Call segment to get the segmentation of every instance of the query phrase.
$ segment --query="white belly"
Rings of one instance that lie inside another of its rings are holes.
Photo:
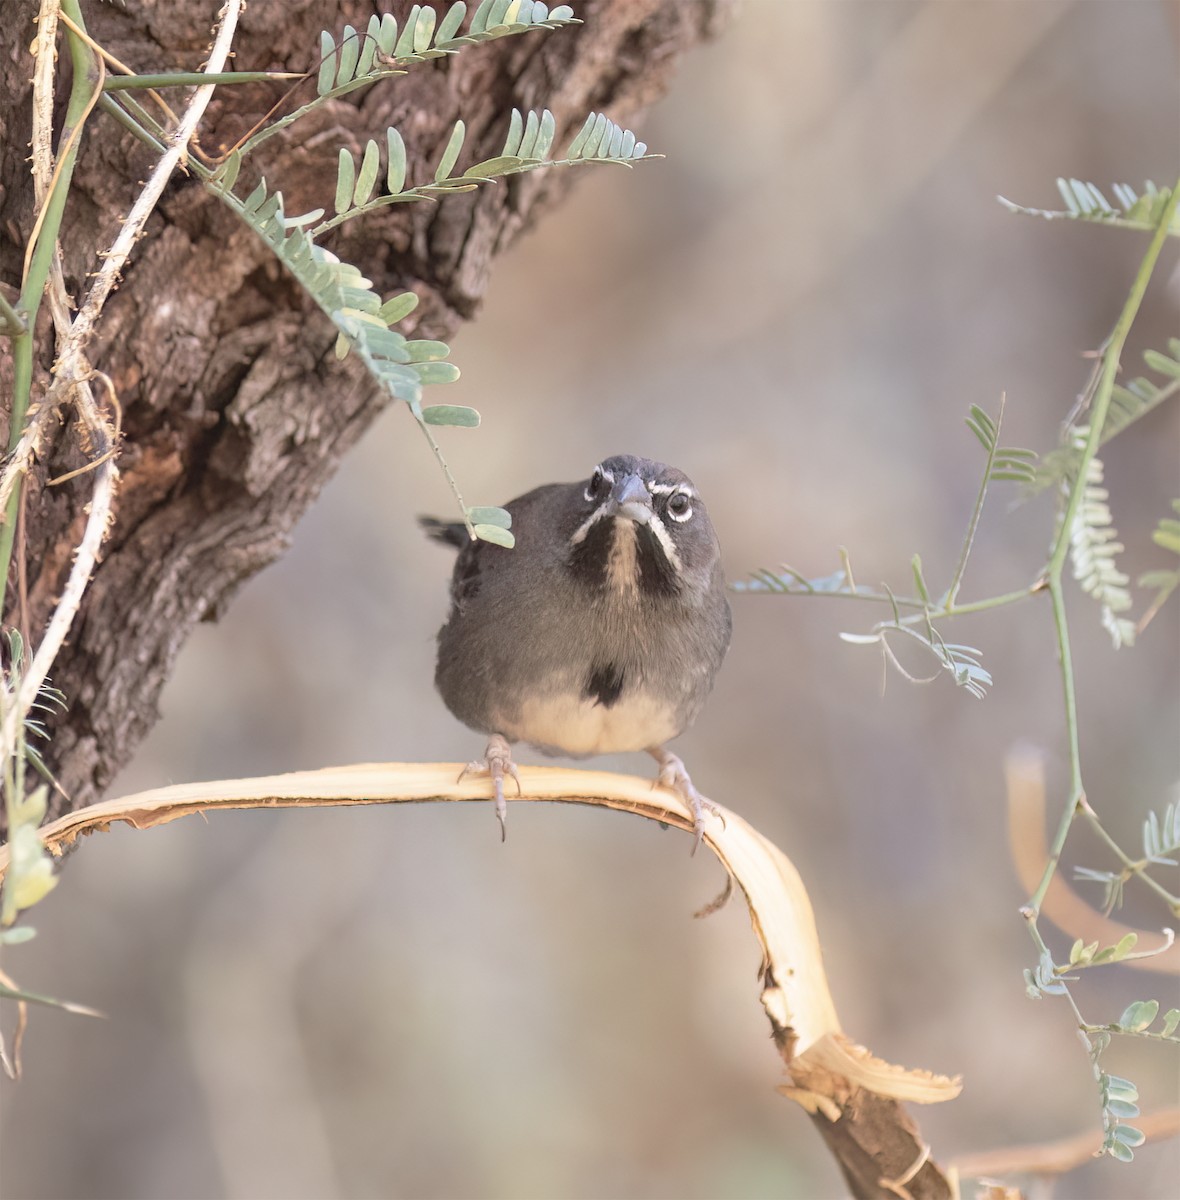
[[[522,740],[547,751],[578,757],[599,754],[642,750],[661,745],[681,732],[675,719],[676,714],[669,705],[643,692],[626,694],[609,708],[586,697],[570,693],[528,700],[521,708],[518,718],[504,723],[503,733],[512,740]]]

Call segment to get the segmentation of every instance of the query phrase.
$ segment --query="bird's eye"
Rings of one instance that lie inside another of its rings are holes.
[[[606,478],[602,470],[599,466],[593,473],[584,493],[585,498],[588,502],[592,502],[600,498],[603,493]]]
[[[686,521],[692,516],[692,504],[689,496],[683,492],[674,492],[667,500],[667,513],[676,521]]]

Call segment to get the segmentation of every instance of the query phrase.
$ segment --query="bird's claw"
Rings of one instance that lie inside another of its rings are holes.
[[[649,749],[659,765],[659,773],[652,787],[663,786],[676,793],[689,808],[693,817],[694,844],[690,853],[694,855],[703,841],[706,814],[718,817],[725,827],[724,815],[719,806],[700,793],[694,786],[682,760],[676,755],[662,748]]]
[[[506,801],[504,793],[504,775],[510,775],[515,782],[518,797],[522,794],[520,780],[517,768],[511,757],[511,749],[505,738],[498,734],[492,736],[488,742],[483,760],[469,762],[460,773],[457,781],[461,781],[469,775],[485,775],[491,778],[493,786],[495,811],[500,828],[502,842],[506,840]]]

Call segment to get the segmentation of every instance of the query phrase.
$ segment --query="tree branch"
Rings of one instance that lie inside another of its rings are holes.
[[[1103,1140],[1101,1131],[1090,1131],[1054,1141],[980,1152],[960,1157],[952,1162],[951,1169],[964,1178],[994,1177],[1021,1174],[1048,1176],[1064,1174],[1089,1162],[1100,1152]],[[1180,1108],[1170,1107],[1136,1117],[1136,1126],[1141,1129],[1148,1141],[1156,1141],[1180,1135]]]

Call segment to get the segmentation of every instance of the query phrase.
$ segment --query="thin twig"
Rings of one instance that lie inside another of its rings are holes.
[[[102,93],[102,84],[105,72],[99,59],[99,73],[81,116],[70,128],[55,162],[39,130],[33,141],[33,152],[36,160],[43,150],[53,164],[51,177],[48,182],[39,181],[38,171],[34,170],[35,190],[44,190],[26,250],[22,270],[22,283],[27,280],[43,226],[49,212],[48,197],[61,182],[61,177],[71,159],[86,118],[97,103]],[[49,73],[44,77],[34,74],[34,122],[52,128],[52,116],[43,112],[47,104],[51,106],[53,99],[52,80],[56,62],[55,48],[51,42],[47,47],[46,56],[50,64]],[[58,7],[59,0],[45,0],[44,12]],[[41,45],[39,37],[38,41],[39,65]]]
[[[95,458],[80,467],[55,477],[46,482],[46,487],[55,487],[98,468],[104,462],[112,458],[118,453],[122,432],[122,407],[112,380],[103,372],[93,369],[92,377],[101,381],[106,389],[106,398],[114,410],[114,419],[112,423],[103,418],[104,436],[109,432],[109,446]],[[85,389],[93,406],[93,396],[89,389],[88,381],[80,381],[79,387]],[[91,428],[97,423],[90,421]]]
[[[17,506],[17,522],[14,543],[17,568],[18,616],[17,624],[25,645],[31,645],[28,600],[28,578],[26,548],[27,544],[27,489],[22,489]]]
[[[135,72],[92,38],[86,30],[71,20],[67,14],[62,14],[62,22],[91,48],[103,61],[126,75],[133,76]],[[173,123],[179,122],[176,114],[155,90],[149,88],[148,96],[157,103]],[[108,89],[115,80],[104,80],[104,90]]]
[[[413,414],[418,426],[425,437],[442,469],[453,494],[458,502],[463,514],[463,520],[469,535],[475,537],[473,526],[457,482],[447,463],[437,442],[432,433],[430,428],[415,409]]]
[[[1059,1175],[1075,1169],[1092,1160],[1101,1147],[1101,1138],[1092,1131],[1055,1141],[974,1153],[955,1160],[951,1165],[962,1177],[975,1178],[1020,1174]],[[1180,1134],[1180,1108],[1171,1107],[1140,1115],[1135,1124],[1145,1135],[1147,1141],[1156,1141]]]
[[[14,1031],[11,1058],[7,1053],[0,1038],[0,1063],[8,1076],[14,1081],[19,1081],[21,1074],[21,1049],[28,1022],[28,1002],[23,999],[17,1001],[17,1023]],[[0,971],[0,984],[17,991],[14,983],[4,972]]]
[[[0,285],[0,334],[10,337],[15,337],[28,332],[28,321],[13,306],[4,293],[4,285]]]
[[[1007,396],[1002,391],[997,415],[980,485],[954,573],[946,594],[944,609],[948,612],[953,609],[980,522],[999,446],[999,439]]]
[[[1180,916],[1180,899],[1169,891],[1147,872],[1154,864],[1147,858],[1136,860],[1132,859],[1106,830],[1096,812],[1083,797],[1078,811],[1086,819],[1095,834],[1119,860],[1122,866],[1125,878],[1137,877],[1167,905],[1173,916]]]
[[[14,698],[14,704],[6,714],[1,735],[0,754],[9,755],[15,751],[16,730],[33,704],[73,621],[108,529],[113,503],[117,470],[113,461],[108,460],[99,468],[85,531],[76,552],[73,568],[28,669]]]
[[[43,207],[51,185],[53,170],[52,136],[53,130],[52,113],[56,67],[56,47],[57,27],[60,16],[60,0],[47,0],[41,6],[37,21],[37,33],[34,51],[35,57],[31,132],[32,172],[35,200],[39,209]]]

